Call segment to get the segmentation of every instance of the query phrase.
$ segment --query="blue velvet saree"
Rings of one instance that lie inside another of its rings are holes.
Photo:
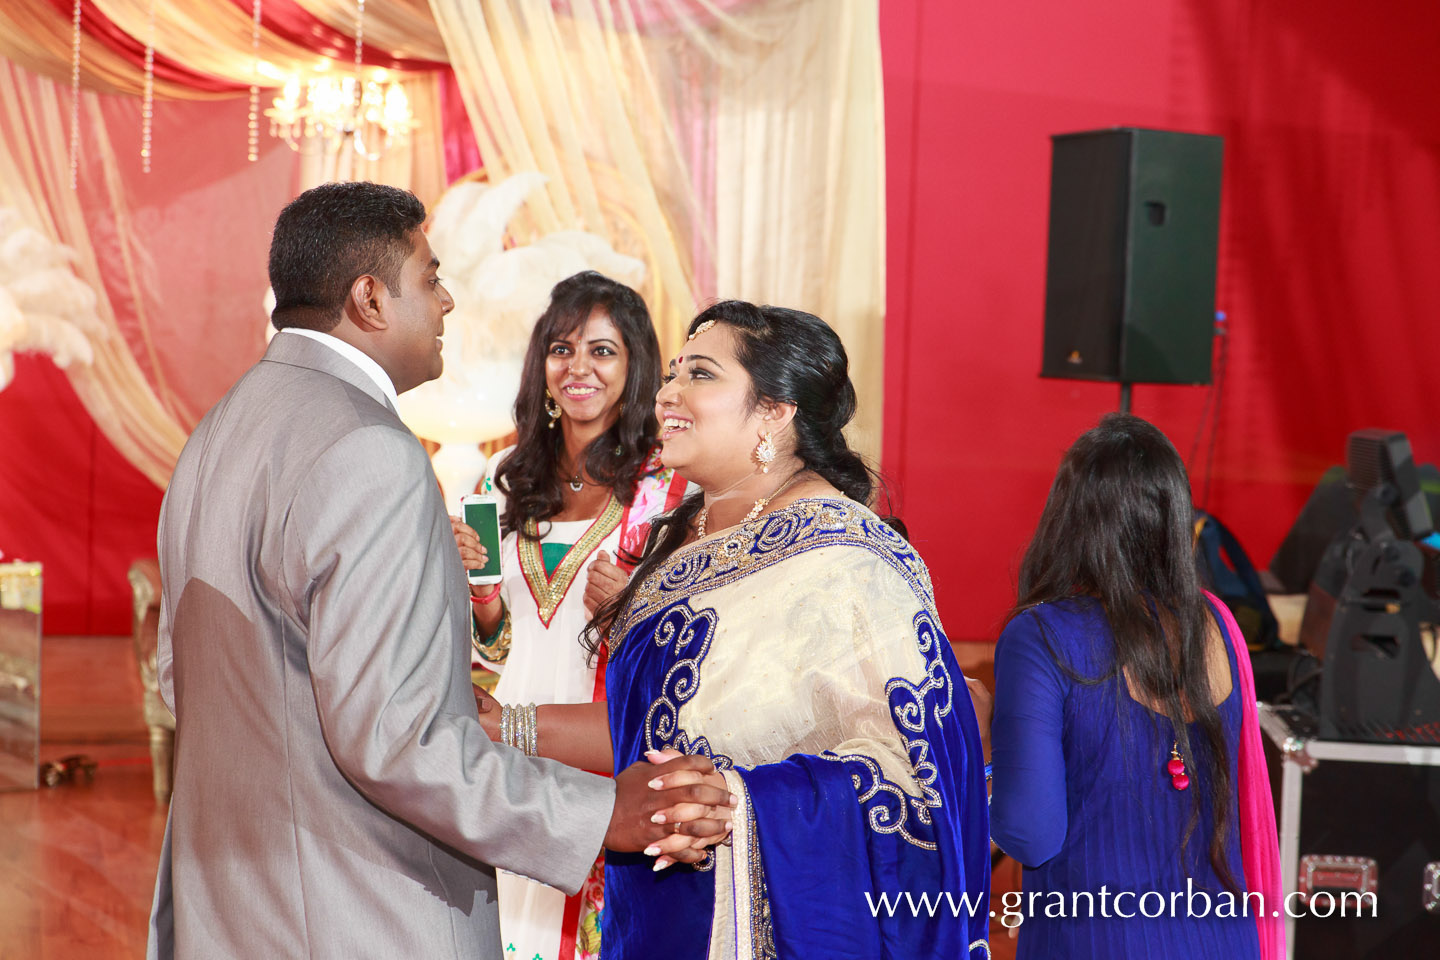
[[[909,545],[867,509],[847,500],[801,500],[764,518],[683,548],[645,580],[613,629],[607,696],[617,772],[654,748],[709,755],[740,799],[731,840],[696,867],[677,865],[657,874],[644,855],[606,853],[605,960],[644,958],[972,958],[988,956],[989,842],[983,759],[973,709],[935,609],[928,571]]]

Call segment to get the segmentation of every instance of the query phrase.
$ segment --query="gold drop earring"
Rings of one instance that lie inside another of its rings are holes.
[[[562,414],[561,408],[556,400],[552,396],[547,388],[545,392],[545,410],[546,414],[549,418],[548,428],[553,429],[560,418]]]
[[[760,465],[762,473],[768,474],[771,463],[777,458],[777,452],[773,440],[773,433],[767,430],[762,436],[754,451],[754,458]]]

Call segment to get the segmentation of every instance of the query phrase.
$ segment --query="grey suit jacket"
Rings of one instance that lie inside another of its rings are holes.
[[[159,542],[163,586],[158,659],[163,693],[177,716],[174,791],[151,917],[150,957],[500,958],[494,867],[512,870],[574,893],[600,850],[613,803],[614,782],[493,744],[476,719],[469,673],[469,606],[466,580],[426,452],[359,368],[322,344],[294,335],[276,337],[267,352],[202,420],[181,455],[162,507]]]

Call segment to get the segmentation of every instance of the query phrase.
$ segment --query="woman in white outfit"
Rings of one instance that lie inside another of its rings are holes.
[[[554,288],[550,305],[535,325],[526,356],[515,412],[519,441],[493,458],[485,486],[501,499],[501,584],[471,587],[477,662],[502,674],[495,696],[508,703],[587,703],[604,700],[604,659],[592,660],[578,641],[592,608],[625,585],[629,561],[640,553],[652,519],[679,504],[687,485],[659,463],[653,398],[660,385],[659,347],[647,308],[635,290],[591,271],[568,278]],[[514,874],[498,878],[504,956],[518,960],[591,958],[598,955],[603,869],[600,860],[581,893],[574,898]],[[456,517],[451,519],[465,566],[480,566],[478,537]]]

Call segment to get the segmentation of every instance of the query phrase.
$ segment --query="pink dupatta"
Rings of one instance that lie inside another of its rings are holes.
[[[1235,652],[1242,700],[1242,717],[1239,741],[1238,772],[1238,815],[1246,891],[1263,894],[1265,908],[1255,917],[1259,938],[1261,960],[1281,960],[1285,955],[1285,930],[1283,918],[1272,915],[1282,904],[1280,861],[1273,799],[1261,738],[1251,662],[1243,635],[1227,606],[1218,598],[1207,592],[1206,596],[1218,611],[1230,643]]]
[[[629,574],[634,566],[628,560],[640,555],[648,536],[652,520],[675,509],[687,493],[688,483],[672,469],[663,467],[658,444],[648,457],[636,487],[632,502],[622,517],[620,543],[615,563]]]

